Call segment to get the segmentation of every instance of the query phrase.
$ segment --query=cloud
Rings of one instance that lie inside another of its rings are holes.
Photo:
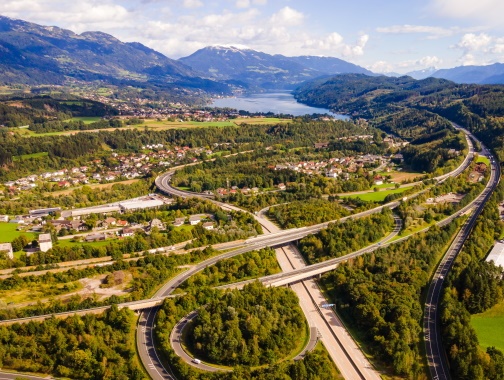
[[[250,0],[237,0],[235,4],[236,7],[239,8],[247,8],[251,6]]]
[[[304,20],[304,15],[300,12],[288,6],[286,6],[271,16],[270,21],[273,24],[288,26],[296,26],[302,24]]]
[[[375,62],[366,68],[376,73],[389,73],[394,71],[394,69],[393,65],[385,61],[381,60]]]
[[[497,26],[502,26],[502,14],[504,14],[504,3],[500,0],[431,0],[430,6],[429,8],[439,15],[459,19],[479,20],[484,22],[488,25]]]
[[[492,41],[492,37],[491,37],[485,33],[476,34],[472,33],[467,33],[469,34],[465,34],[456,46],[457,47],[467,52],[473,51],[484,50],[489,46]]]
[[[432,26],[414,25],[410,25],[406,24],[404,25],[395,25],[387,27],[379,27],[375,30],[380,33],[391,34],[415,34],[413,33],[428,34],[432,38],[437,38],[450,36],[454,34],[457,28],[447,28]]]
[[[495,45],[492,47],[491,52],[495,54],[504,54],[504,38],[499,38],[495,40]]]
[[[398,72],[402,73],[434,67],[439,67],[443,62],[443,60],[436,56],[424,56],[424,57],[417,59],[401,61],[397,63],[393,64],[389,62],[381,60],[376,62],[366,67],[370,70],[377,73],[385,73]]]
[[[421,58],[414,60],[407,60],[397,63],[397,68],[412,70],[421,69],[432,67],[436,67],[440,65],[443,61],[439,57],[435,56],[425,56]]]
[[[125,42],[140,42],[172,58],[176,58],[188,55],[199,49],[209,45],[219,45],[248,46],[252,49],[269,53],[293,56],[301,54],[314,55],[357,57],[362,56],[369,37],[365,35],[358,36],[355,43],[348,43],[343,36],[335,30],[328,33],[318,32],[305,22],[305,15],[293,7],[294,1],[267,14],[268,8],[258,8],[272,2],[265,0],[228,0],[226,4],[234,6],[225,9],[216,2],[207,2],[203,0],[85,0],[70,2],[63,0],[2,0],[0,4],[0,14],[33,22],[43,25],[54,25],[71,30],[77,33],[92,30],[108,33]],[[233,5],[240,5],[244,8],[237,8]]]
[[[369,39],[369,35],[365,34],[364,34],[359,37],[359,38],[356,44],[352,46],[350,45],[346,45],[343,49],[342,53],[344,57],[351,57],[360,56],[364,54],[364,48],[366,45]]]
[[[426,68],[431,67],[438,67],[441,63],[442,65],[443,60],[436,56],[425,56],[417,61],[417,63],[418,65]]]
[[[202,1],[198,0],[183,0],[183,4],[184,8],[193,9],[201,7],[204,5]]]

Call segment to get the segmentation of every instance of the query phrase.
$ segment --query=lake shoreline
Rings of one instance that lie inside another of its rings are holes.
[[[268,92],[213,99],[209,106],[212,107],[237,109],[239,111],[245,111],[253,113],[270,113],[296,116],[300,116],[316,114],[326,114],[340,120],[349,120],[350,116],[334,113],[328,109],[313,107],[297,102],[293,95],[292,91],[286,90],[284,91],[278,90],[273,92]]]

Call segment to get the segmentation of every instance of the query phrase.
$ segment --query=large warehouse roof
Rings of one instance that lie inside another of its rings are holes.
[[[80,216],[103,213],[104,214],[113,212],[117,212],[121,211],[119,206],[104,206],[102,207],[85,208],[79,209],[71,210],[71,216],[73,217]]]
[[[504,267],[504,243],[503,243],[497,242],[485,261],[489,261],[488,262],[492,260],[494,261],[495,265]]]
[[[149,199],[147,200],[138,200],[134,201],[122,202],[120,204],[121,209],[124,211],[131,210],[135,210],[149,208],[153,208],[161,206],[164,204],[163,201],[156,199]]]

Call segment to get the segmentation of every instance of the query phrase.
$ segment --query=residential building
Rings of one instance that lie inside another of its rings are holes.
[[[189,219],[190,225],[196,225],[200,223],[202,219],[202,217],[198,215],[192,215],[194,216],[190,216]]]
[[[203,228],[207,230],[212,230],[214,229],[214,225],[213,222],[206,222],[203,224]]]
[[[12,244],[10,243],[0,243],[0,252],[6,252],[8,257],[11,259],[13,259],[14,258],[13,253]]]
[[[149,231],[153,229],[154,228],[158,228],[158,230],[165,230],[166,228],[164,223],[160,220],[156,218],[153,218],[149,224]]]
[[[185,222],[185,218],[186,220],[185,216],[184,218],[176,218],[173,224],[176,227],[182,226]]]

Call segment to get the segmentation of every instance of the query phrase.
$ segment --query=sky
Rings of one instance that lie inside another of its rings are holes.
[[[447,68],[464,65],[484,65],[504,61],[504,1],[500,0],[310,0],[76,0],[1,0],[0,15],[50,26],[56,26],[80,33],[87,31],[100,31],[108,33],[125,42],[140,42],[174,59],[189,55],[201,48],[212,45],[233,46],[289,56],[308,55],[337,57],[380,73],[396,72],[401,74],[430,67]]]

